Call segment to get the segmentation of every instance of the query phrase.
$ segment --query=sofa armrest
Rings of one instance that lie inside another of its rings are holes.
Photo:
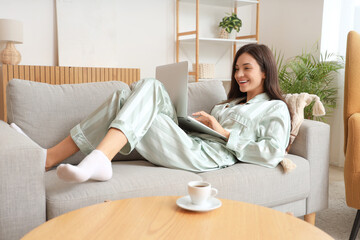
[[[46,156],[40,147],[28,138],[12,129],[7,123],[0,121],[0,239],[18,239],[34,228],[46,221],[46,210],[45,189],[44,178],[45,160]]]
[[[315,212],[324,209],[328,207],[328,194],[329,176],[328,178],[329,170],[329,156],[330,134],[330,126],[322,122],[310,120],[304,120],[300,128],[298,135],[293,143],[289,153],[303,157],[309,161],[310,169],[310,193],[307,199],[307,214]]]

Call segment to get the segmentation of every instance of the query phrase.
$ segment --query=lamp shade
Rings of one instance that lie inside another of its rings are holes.
[[[22,22],[14,20],[8,19],[0,19],[0,41],[10,42],[17,43],[22,43],[23,41],[23,26]]]

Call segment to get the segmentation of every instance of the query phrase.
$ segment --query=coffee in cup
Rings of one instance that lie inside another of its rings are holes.
[[[192,181],[188,183],[188,192],[190,196],[192,204],[197,205],[205,205],[209,199],[210,198],[216,196],[218,192],[218,190],[214,188],[212,188],[210,183],[202,181]]]

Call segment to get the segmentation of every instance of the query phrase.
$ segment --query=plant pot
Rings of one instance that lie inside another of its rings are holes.
[[[219,37],[220,38],[224,39],[228,39],[229,38],[229,34],[224,28],[220,28]]]

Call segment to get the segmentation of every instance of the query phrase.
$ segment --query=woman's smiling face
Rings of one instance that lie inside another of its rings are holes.
[[[244,54],[240,55],[236,63],[235,72],[234,76],[239,86],[241,92],[247,92],[247,101],[248,101],[257,95],[264,92],[264,85],[265,73],[261,71],[261,69],[257,62],[251,55],[247,53],[242,53]]]

